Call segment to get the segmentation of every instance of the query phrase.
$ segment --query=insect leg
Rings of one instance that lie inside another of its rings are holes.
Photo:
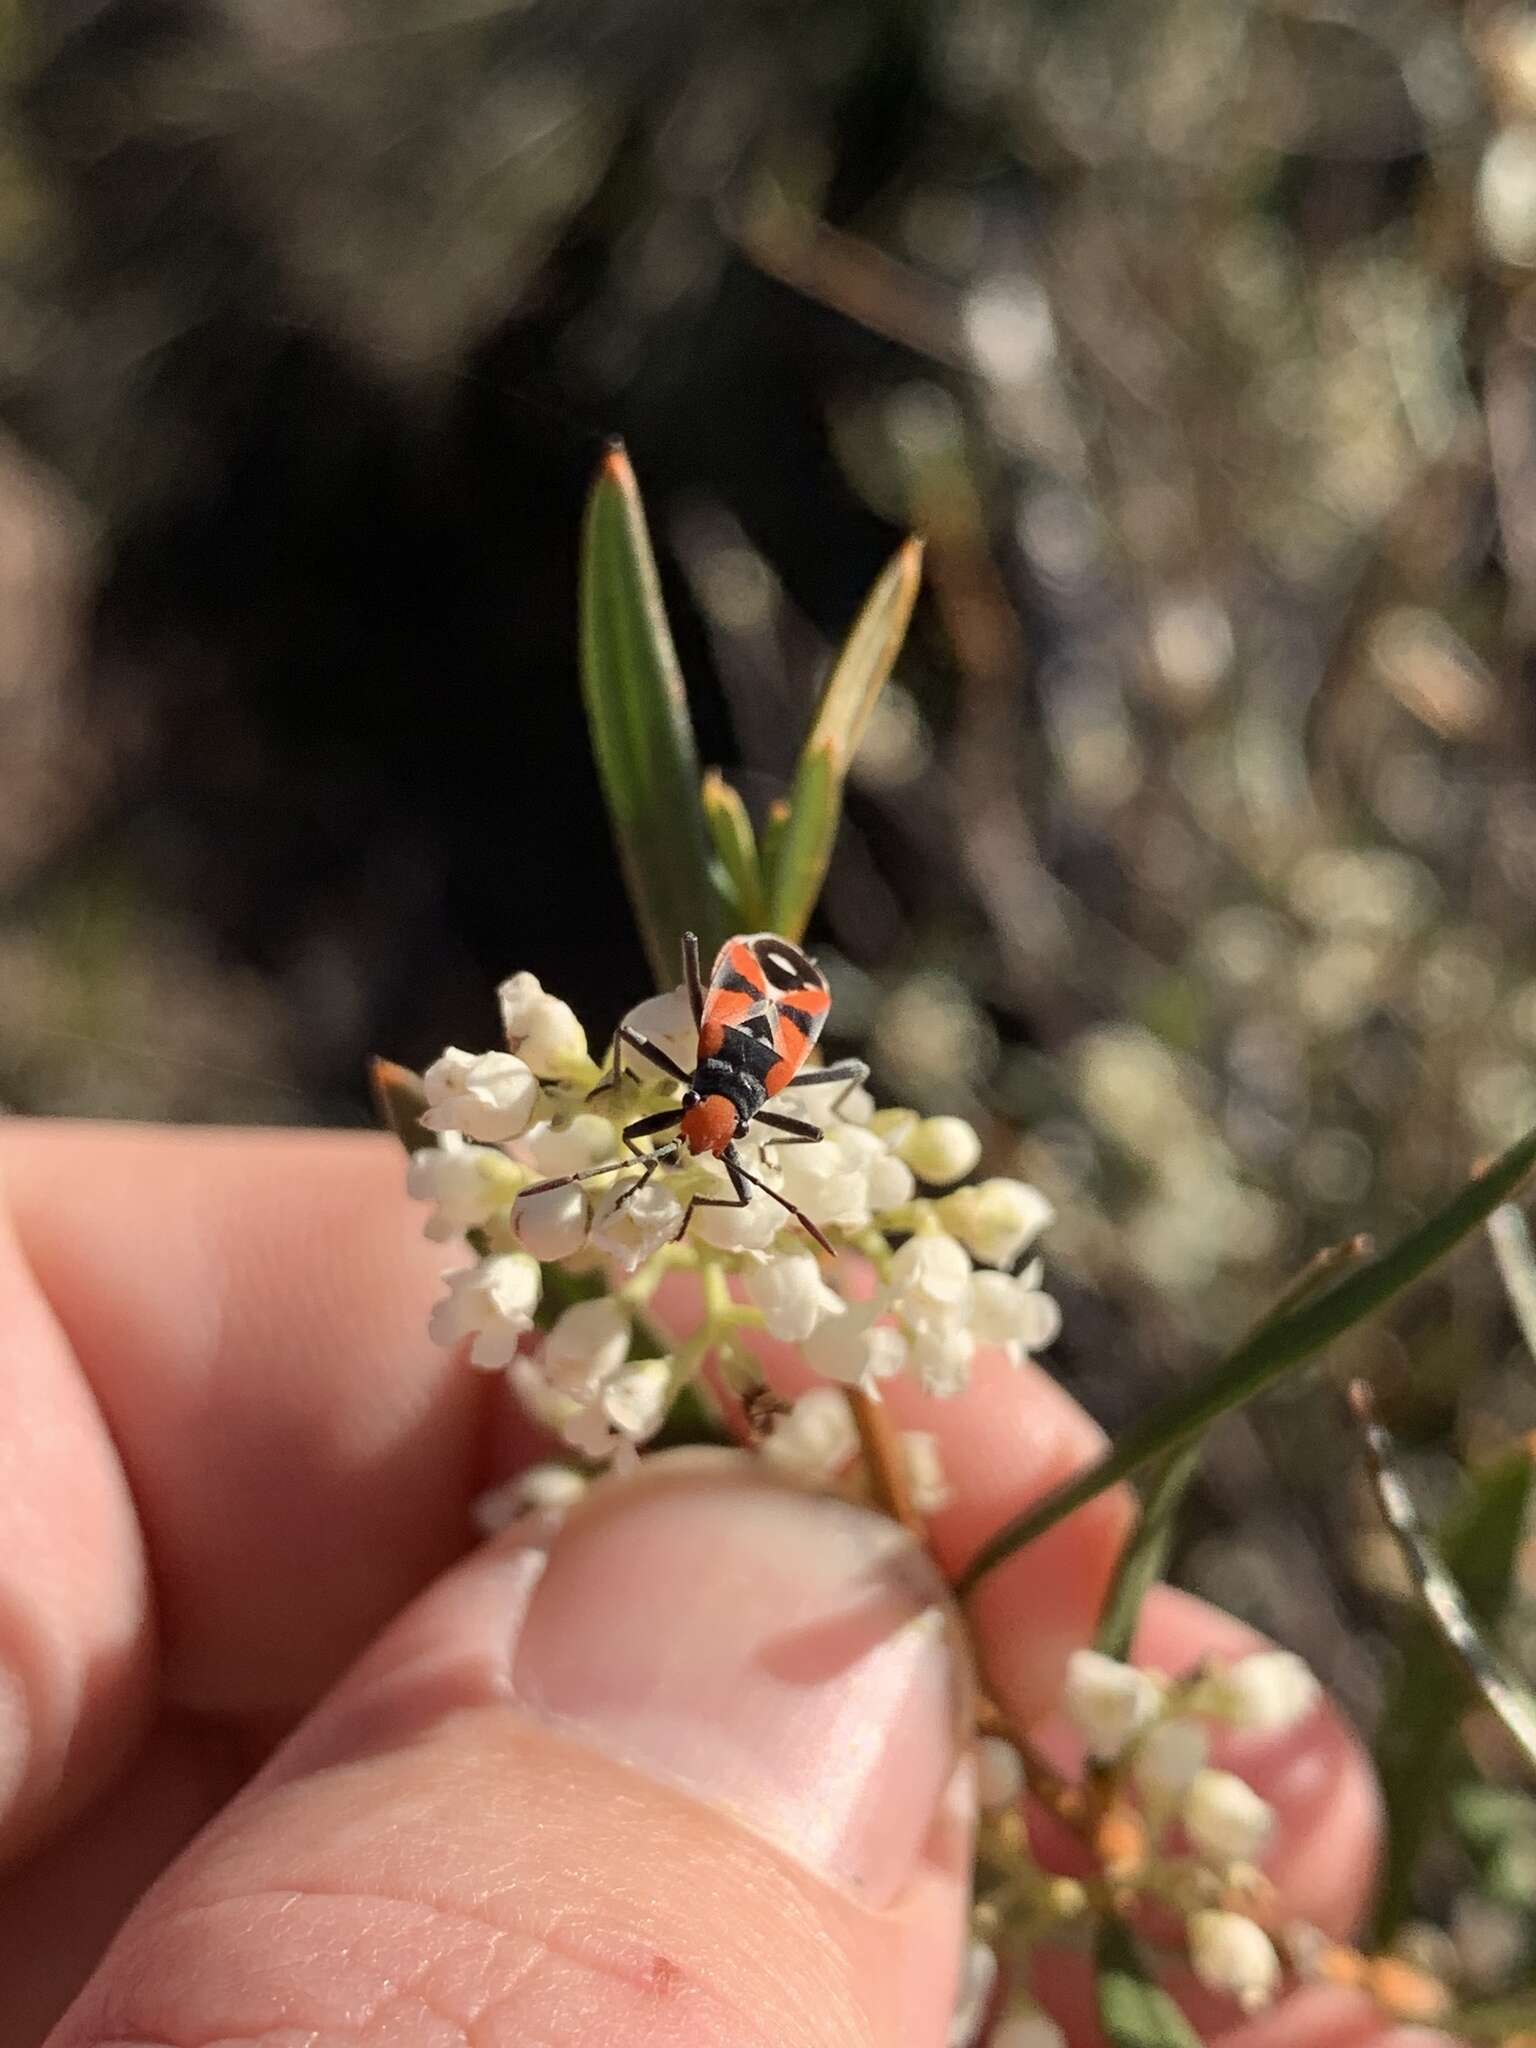
[[[685,978],[692,1015],[696,1028],[702,1023],[704,1007],[704,990],[701,971],[697,936],[691,932],[684,932],[682,940],[682,946]]]
[[[635,1077],[622,1067],[622,1048],[628,1045],[669,1077],[686,1087],[693,1078],[665,1050],[646,1037],[621,1023],[613,1034],[612,1071],[609,1079],[600,1083],[588,1092],[587,1100],[620,1086],[622,1082]]]
[[[761,1110],[753,1120],[754,1125],[765,1125],[784,1136],[764,1141],[765,1145],[772,1144],[810,1144],[824,1141],[826,1133],[820,1126],[805,1120],[787,1116],[774,1111]]]
[[[681,1240],[686,1233],[696,1207],[746,1208],[752,1198],[745,1183],[749,1177],[729,1150],[722,1159],[733,1189],[733,1195],[729,1197],[694,1196],[689,1202],[674,1241]]]
[[[664,1110],[630,1124],[621,1134],[626,1148],[636,1160],[649,1165],[653,1160],[658,1163],[671,1156],[673,1148],[663,1147],[654,1153],[641,1152],[634,1140],[655,1134],[680,1121],[680,1111]],[[588,1168],[542,1181],[520,1191],[520,1195],[533,1195],[622,1170],[622,1162],[614,1160]]]
[[[868,1064],[856,1058],[847,1058],[824,1068],[803,1071],[792,1078],[786,1086],[791,1089],[818,1085],[843,1084],[832,1104],[832,1114],[841,1114],[843,1105],[850,1095],[868,1079],[869,1071]]]
[[[728,1152],[724,1161],[734,1186],[739,1187],[743,1181],[760,1189],[787,1211],[817,1244],[829,1254],[835,1256],[835,1248],[819,1228],[806,1213],[780,1193],[752,1174]]]

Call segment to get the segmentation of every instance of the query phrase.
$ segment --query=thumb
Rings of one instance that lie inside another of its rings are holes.
[[[637,1479],[603,1486],[562,1523],[527,1524],[468,1559],[402,1614],[244,1793],[164,1875],[127,1924],[48,2048],[233,2040],[323,2048],[498,2048],[556,2038],[570,2048],[650,2041],[670,2047],[941,2048],[962,1947],[970,1843],[965,1681],[943,1586],[908,1536],[859,1509],[772,1483],[736,1454],[686,1453],[653,1460]]]

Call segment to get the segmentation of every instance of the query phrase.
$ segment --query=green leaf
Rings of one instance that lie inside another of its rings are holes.
[[[1204,1447],[1203,1437],[1175,1452],[1153,1469],[1144,1492],[1139,1523],[1122,1551],[1098,1621],[1094,1646],[1102,1653],[1123,1662],[1129,1655],[1143,1599],[1165,1569],[1179,1508],[1198,1465]]]
[[[837,659],[804,744],[788,798],[788,816],[782,831],[771,833],[765,842],[764,861],[771,927],[795,941],[802,937],[825,878],[837,832],[844,783],[870,715],[904,641],[921,578],[922,544],[910,538],[897,552],[874,585]]]
[[[1536,1360],[1536,1253],[1525,1216],[1514,1204],[1507,1204],[1494,1211],[1488,1220],[1487,1229],[1504,1289],[1529,1355]]]
[[[739,793],[716,769],[706,772],[701,787],[701,798],[706,822],[734,897],[728,908],[732,924],[740,931],[756,931],[769,923],[765,884],[751,818]]]
[[[1440,1815],[1452,1780],[1459,1725],[1472,1687],[1458,1657],[1447,1648],[1442,1630],[1421,1606],[1406,1611],[1397,1638],[1397,1673],[1380,1715],[1375,1755],[1389,1820],[1385,1857],[1373,1915],[1372,1946],[1384,1948],[1413,1909],[1413,1875],[1429,1831]],[[1497,1627],[1510,1598],[1531,1495],[1532,1464],[1524,1445],[1471,1476],[1437,1532],[1438,1564],[1453,1588],[1458,1587],[1470,1617],[1487,1628]]]
[[[1200,2038],[1169,1995],[1154,1981],[1129,1930],[1119,1920],[1107,1919],[1100,1924],[1095,1946],[1096,1993],[1101,2026],[1112,2048],[1201,2048]]]
[[[1536,1132],[1531,1132],[1465,1186],[1445,1208],[1383,1256],[1349,1274],[1334,1287],[1260,1326],[1235,1352],[1200,1373],[1128,1428],[1101,1459],[1017,1516],[983,1546],[955,1582],[958,1594],[966,1595],[987,1572],[1100,1493],[1199,1436],[1217,1419],[1251,1400],[1386,1305],[1443,1258],[1521,1184],[1536,1164]]]
[[[634,474],[621,447],[613,446],[603,464],[589,498],[583,538],[580,636],[582,684],[592,742],[629,895],[658,987],[668,989],[677,982],[681,935],[696,930],[708,958],[729,933],[729,917],[713,868],[710,841],[700,797],[700,769],[681,675],[664,610],[654,558]]]

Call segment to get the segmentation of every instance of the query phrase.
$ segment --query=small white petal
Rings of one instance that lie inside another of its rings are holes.
[[[521,1057],[535,1074],[548,1078],[560,1078],[589,1067],[586,1035],[570,1006],[544,992],[536,977],[524,971],[503,982],[497,991],[508,1048]]]
[[[1010,1809],[1018,1804],[1023,1795],[1026,1781],[1022,1759],[1014,1745],[1001,1737],[985,1736],[977,1743],[977,1787],[979,1803],[983,1812],[996,1813]]]
[[[903,1138],[900,1145],[901,1156],[921,1180],[931,1186],[948,1187],[973,1171],[981,1156],[981,1141],[971,1125],[959,1117],[941,1116],[922,1119]]]
[[[684,1209],[656,1176],[646,1187],[628,1195],[633,1180],[613,1187],[599,1206],[591,1227],[591,1242],[631,1272],[675,1237],[684,1217]]]
[[[573,1183],[518,1197],[512,1213],[513,1228],[521,1246],[544,1264],[566,1258],[581,1248],[586,1239],[588,1224],[587,1199],[581,1187]]]
[[[789,1413],[777,1418],[759,1453],[773,1467],[811,1484],[824,1485],[836,1478],[858,1452],[857,1432],[846,1396],[834,1388],[821,1388],[798,1397]]]
[[[908,1361],[926,1392],[941,1398],[949,1398],[964,1390],[968,1383],[976,1347],[975,1335],[964,1322],[945,1319],[908,1327]]]
[[[1194,1720],[1177,1717],[1151,1725],[1137,1741],[1132,1765],[1135,1782],[1153,1800],[1173,1803],[1183,1797],[1196,1774],[1205,1766],[1208,1746],[1204,1730]]]
[[[953,1496],[943,1469],[938,1438],[930,1432],[908,1431],[901,1434],[901,1446],[912,1504],[920,1514],[933,1514],[946,1506]]]
[[[745,1290],[750,1301],[762,1312],[767,1333],[782,1342],[799,1343],[809,1336],[826,1312],[827,1291],[822,1282],[819,1261],[810,1253],[793,1252],[776,1256],[747,1271],[743,1277]]]
[[[853,1163],[838,1144],[829,1139],[821,1144],[787,1147],[778,1152],[782,1193],[823,1229],[835,1227],[851,1231],[867,1228],[871,1220],[867,1175],[863,1163]]]
[[[730,1252],[766,1251],[782,1229],[792,1221],[785,1210],[766,1192],[754,1188],[746,1205],[725,1207],[703,1206],[695,1209],[690,1230],[693,1235],[718,1250]],[[729,1184],[722,1172],[719,1179],[722,1200],[727,1196]]]
[[[602,1116],[584,1112],[561,1124],[544,1121],[532,1125],[516,1143],[514,1149],[540,1177],[552,1178],[569,1173],[576,1173],[617,1157],[620,1145],[612,1125]]]
[[[1191,1915],[1185,1927],[1190,1959],[1195,1976],[1208,1990],[1234,1998],[1246,2012],[1256,2012],[1271,2003],[1279,1987],[1282,1969],[1273,1945],[1262,1929],[1248,1917],[1227,1911],[1203,1911]]]
[[[965,1312],[970,1304],[973,1269],[964,1248],[954,1238],[939,1232],[910,1238],[893,1257],[891,1268],[892,1296],[905,1314],[946,1315]]]
[[[911,1167],[894,1153],[883,1152],[869,1164],[866,1172],[867,1198],[870,1209],[877,1215],[903,1208],[912,1201],[916,1190],[915,1180]]]
[[[899,1331],[876,1320],[888,1307],[879,1300],[827,1313],[803,1343],[805,1357],[815,1372],[847,1384],[866,1384],[899,1371],[906,1359],[906,1341]]]
[[[630,1321],[620,1304],[610,1297],[604,1296],[572,1305],[560,1315],[546,1337],[540,1354],[543,1371],[551,1383],[576,1396],[592,1393],[620,1369],[627,1357],[632,1335]]]
[[[468,1144],[457,1131],[446,1132],[435,1145],[412,1152],[406,1186],[411,1197],[435,1205],[424,1232],[433,1241],[445,1241],[482,1226],[513,1199],[523,1177],[519,1170],[501,1151]]]
[[[447,1276],[448,1294],[433,1307],[428,1328],[435,1342],[449,1346],[471,1337],[471,1363],[488,1370],[507,1365],[516,1354],[522,1336],[533,1327],[533,1318],[540,1296],[542,1280],[538,1263],[520,1252],[495,1256]]]
[[[619,1372],[603,1386],[600,1398],[603,1411],[616,1432],[633,1442],[643,1441],[654,1433],[664,1421],[671,1403],[674,1367],[671,1358],[657,1358],[640,1362]]]
[[[1093,1650],[1080,1649],[1070,1655],[1063,1697],[1064,1712],[1083,1735],[1092,1756],[1105,1762],[1116,1760],[1130,1740],[1155,1717],[1162,1703],[1162,1691],[1150,1675]]]
[[[434,1130],[456,1129],[471,1138],[492,1144],[517,1137],[527,1128],[541,1098],[537,1079],[523,1061],[510,1054],[494,1052],[473,1056],[451,1046],[426,1072],[422,1079],[430,1107],[420,1120]]]
[[[1007,1178],[998,1178],[958,1189],[941,1200],[940,1213],[946,1225],[980,1263],[1000,1267],[1010,1265],[1054,1218],[1054,1208],[1041,1192],[1028,1184]]]
[[[686,1071],[692,1072],[698,1057],[697,1029],[694,1023],[686,988],[681,986],[672,991],[646,999],[627,1013],[623,1021],[635,1033],[656,1044]],[[657,1068],[629,1047],[624,1054],[625,1068],[651,1081],[663,1079]]]
[[[1219,1866],[1257,1861],[1273,1829],[1274,1811],[1248,1784],[1231,1772],[1204,1768],[1195,1774],[1185,1795],[1180,1812],[1183,1827],[1196,1851]]]
[[[1201,1702],[1212,1715],[1225,1720],[1241,1730],[1271,1735],[1284,1733],[1311,1714],[1321,1698],[1320,1684],[1303,1659],[1291,1652],[1274,1650],[1249,1654],[1226,1669],[1211,1673],[1201,1688]]]

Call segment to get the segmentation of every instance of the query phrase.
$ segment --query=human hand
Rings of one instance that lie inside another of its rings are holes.
[[[467,1554],[470,1500],[497,1474],[500,1385],[435,1352],[421,1332],[444,1254],[419,1238],[391,1144],[365,1136],[169,1132],[12,1122],[0,1127],[0,1343],[8,1408],[0,1519],[0,2031],[7,2048],[260,2043],[263,2048],[495,2048],[528,2042],[942,2048],[963,1926],[969,1847],[965,1676],[938,1577],[893,1526],[841,1503],[791,1492],[730,1453],[678,1454],[599,1491],[558,1529],[529,1524]],[[957,1499],[931,1525],[939,1565],[953,1571],[997,1523],[1093,1454],[1095,1427],[1042,1373],[998,1367],[943,1404],[893,1386],[904,1422],[936,1431]],[[1241,1770],[1279,1813],[1270,1868],[1295,1916],[1344,1932],[1362,1902],[1375,1850],[1376,1795],[1354,1737],[1326,1710],[1283,1739],[1243,1744]],[[1100,1499],[983,1581],[970,1610],[994,1698],[1023,1724],[1048,1711],[1068,1651],[1086,1638],[1126,1517],[1113,1497]],[[1392,2048],[1408,2039],[1350,1994],[1312,1987],[1216,2037],[1232,2048]],[[1149,1602],[1140,1654],[1169,1669],[1252,1646],[1246,1629],[1166,1590]]]

